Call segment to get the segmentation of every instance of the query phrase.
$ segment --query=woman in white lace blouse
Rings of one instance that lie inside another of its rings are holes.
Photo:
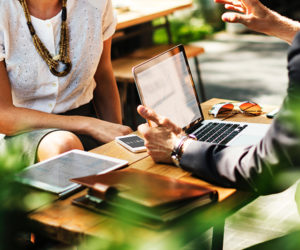
[[[112,70],[110,55],[111,47],[111,38],[115,30],[116,20],[112,7],[111,0],[4,0],[0,0],[0,133],[6,135],[0,142],[1,150],[5,150],[9,145],[17,140],[23,144],[24,154],[30,157],[30,164],[36,160],[40,161],[71,149],[89,149],[103,143],[113,140],[115,136],[130,133],[131,129],[121,124],[121,112],[119,96]]]

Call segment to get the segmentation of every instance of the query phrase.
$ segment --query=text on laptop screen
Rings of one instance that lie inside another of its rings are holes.
[[[179,52],[163,59],[146,69],[137,73],[136,78],[139,86],[142,103],[146,106],[151,108],[159,114],[168,118],[182,128],[187,126],[200,118],[202,119],[195,93],[191,76],[188,69],[183,53]]]

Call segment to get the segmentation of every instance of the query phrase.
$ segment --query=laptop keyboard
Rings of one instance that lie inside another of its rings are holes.
[[[243,125],[227,123],[217,123],[211,122],[203,127],[197,132],[194,134],[197,138],[199,141],[203,141],[220,144],[226,144],[239,134],[241,131],[247,127],[247,125]]]

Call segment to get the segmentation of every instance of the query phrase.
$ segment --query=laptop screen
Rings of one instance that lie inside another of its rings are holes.
[[[189,127],[196,122],[203,119],[195,88],[186,57],[184,51],[183,46],[179,45],[133,68],[135,80],[142,104],[151,108],[159,114],[168,118],[176,124],[184,129]]]

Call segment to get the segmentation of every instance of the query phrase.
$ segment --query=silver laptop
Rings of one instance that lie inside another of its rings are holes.
[[[203,114],[192,77],[183,45],[179,45],[132,68],[135,81],[142,104],[151,108],[159,114],[168,118],[176,124],[183,128],[187,133],[195,135],[198,140],[227,145],[251,145],[257,143],[266,133],[270,125],[269,124],[247,123],[241,123],[225,121],[221,121],[217,119],[211,120],[204,120]]]

